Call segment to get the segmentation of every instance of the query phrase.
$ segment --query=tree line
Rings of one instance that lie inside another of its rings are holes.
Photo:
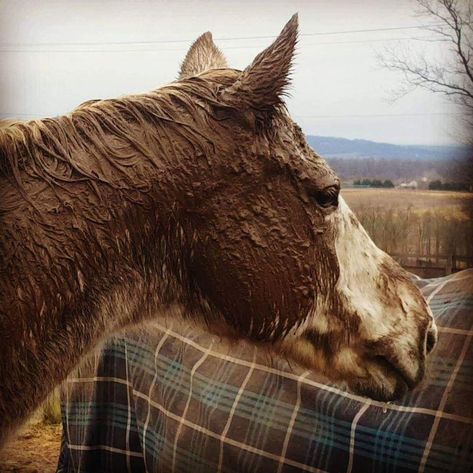
[[[428,211],[416,211],[412,205],[406,207],[388,208],[384,206],[374,207],[362,205],[356,208],[357,217],[378,247],[391,254],[416,254],[438,262],[441,255],[452,255],[468,257],[473,257],[473,209],[470,201],[465,201],[465,205],[460,215],[455,212],[445,213],[441,208]]]
[[[326,157],[325,159],[338,175],[342,179],[346,180],[355,179],[380,179],[380,178],[392,180],[411,180],[420,177],[431,172],[436,172],[439,176],[444,177],[445,167],[443,164],[433,160],[413,160],[378,158],[334,158]]]
[[[462,160],[447,160],[443,161],[433,160],[412,160],[377,158],[357,158],[353,159],[343,158],[324,158],[342,180],[353,180],[362,182],[366,180],[375,181],[406,181],[417,180],[423,177],[429,177],[433,182],[440,180],[443,185],[447,184],[453,190],[465,190],[473,191],[473,168],[468,159]]]
[[[460,182],[443,182],[440,180],[434,180],[429,183],[429,190],[435,190],[458,191],[470,191],[470,187],[469,184]]]
[[[365,186],[376,188],[394,188],[394,183],[390,180],[385,180],[383,181],[379,179],[358,179],[353,182],[354,185]]]

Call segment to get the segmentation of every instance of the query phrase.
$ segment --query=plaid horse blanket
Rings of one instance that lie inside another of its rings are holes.
[[[473,270],[467,270],[444,278],[417,281],[432,309],[439,327],[439,343],[430,359],[426,380],[401,400],[393,403],[378,402],[349,393],[318,375],[287,364],[284,360],[269,358],[256,348],[243,342],[232,346],[223,344],[219,338],[188,327],[163,326],[153,323],[110,340],[102,350],[66,382],[63,391],[63,439],[58,472],[178,472],[182,473],[235,472],[348,472],[452,472],[465,473],[473,470]]]

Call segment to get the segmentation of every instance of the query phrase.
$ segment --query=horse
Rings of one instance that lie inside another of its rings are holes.
[[[271,346],[275,352],[347,385],[355,393],[386,401],[397,398],[422,380],[426,357],[436,343],[437,331],[430,309],[406,271],[374,244],[340,195],[340,181],[325,161],[309,147],[299,126],[290,117],[285,104],[299,25],[295,14],[274,41],[243,71],[232,69],[208,32],[197,39],[186,55],[177,81],[147,93],[84,103],[68,115],[9,124],[0,131],[0,431],[3,442],[92,349],[107,336],[146,319],[184,317],[210,331]]]

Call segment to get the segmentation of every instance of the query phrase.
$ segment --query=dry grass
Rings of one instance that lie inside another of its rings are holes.
[[[60,446],[61,430],[60,422],[61,418],[59,393],[57,389],[48,398],[45,402],[32,416],[27,423],[13,439],[6,445],[5,449],[0,452],[0,473],[52,473],[56,471],[57,464]]]
[[[51,425],[41,423],[30,423],[22,429],[15,439],[9,442],[0,454],[0,473],[52,473],[56,471],[60,445],[61,428],[59,424]]]
[[[59,389],[57,389],[52,393],[50,394],[40,410],[41,416],[42,421],[46,424],[59,424],[61,421],[61,407],[60,402]]]
[[[345,199],[354,212],[368,208],[394,209],[396,211],[400,211],[409,208],[416,214],[421,214],[427,211],[435,211],[438,215],[467,220],[472,218],[471,211],[473,207],[473,193],[442,191],[414,190],[386,189],[343,189],[342,194]]]
[[[423,256],[438,263],[441,255],[449,258],[454,256],[458,262],[458,270],[472,263],[467,258],[473,257],[473,194],[456,192],[399,190],[395,189],[345,189],[342,194],[376,244],[390,254]]]

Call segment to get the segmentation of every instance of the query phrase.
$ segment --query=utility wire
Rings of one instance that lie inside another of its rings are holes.
[[[134,44],[138,45],[155,44],[182,43],[189,43],[194,41],[194,39],[173,39],[142,41],[114,41],[92,42],[69,42],[65,43],[61,42],[25,43],[0,43],[0,48],[20,48],[32,46],[36,47],[49,46],[93,46],[116,45],[129,45]],[[348,34],[352,34],[389,31],[402,30],[419,29],[444,26],[441,24],[428,24],[426,25],[390,27],[380,28],[345,30],[324,32],[304,33],[299,34],[299,37],[309,37]],[[216,41],[235,41],[244,40],[267,39],[273,39],[278,36],[273,35],[262,36],[228,37],[215,38]]]
[[[420,116],[447,116],[464,115],[459,112],[423,112],[421,113],[402,113],[380,114],[358,114],[336,115],[294,115],[294,117],[304,119],[323,119],[354,118],[395,117]]]
[[[13,49],[11,48],[5,49],[0,46],[0,52],[11,53],[11,52],[28,53],[113,53],[136,53],[159,52],[182,51],[182,48],[167,48],[127,49],[25,49]],[[321,46],[325,45],[346,44],[356,44],[395,41],[404,41],[408,40],[417,41],[431,41],[436,39],[430,36],[420,36],[418,37],[397,37],[377,39],[354,40],[342,41],[329,41],[310,43],[304,43],[304,47]],[[261,45],[245,45],[243,46],[229,46],[225,47],[225,50],[237,49],[261,49]]]

